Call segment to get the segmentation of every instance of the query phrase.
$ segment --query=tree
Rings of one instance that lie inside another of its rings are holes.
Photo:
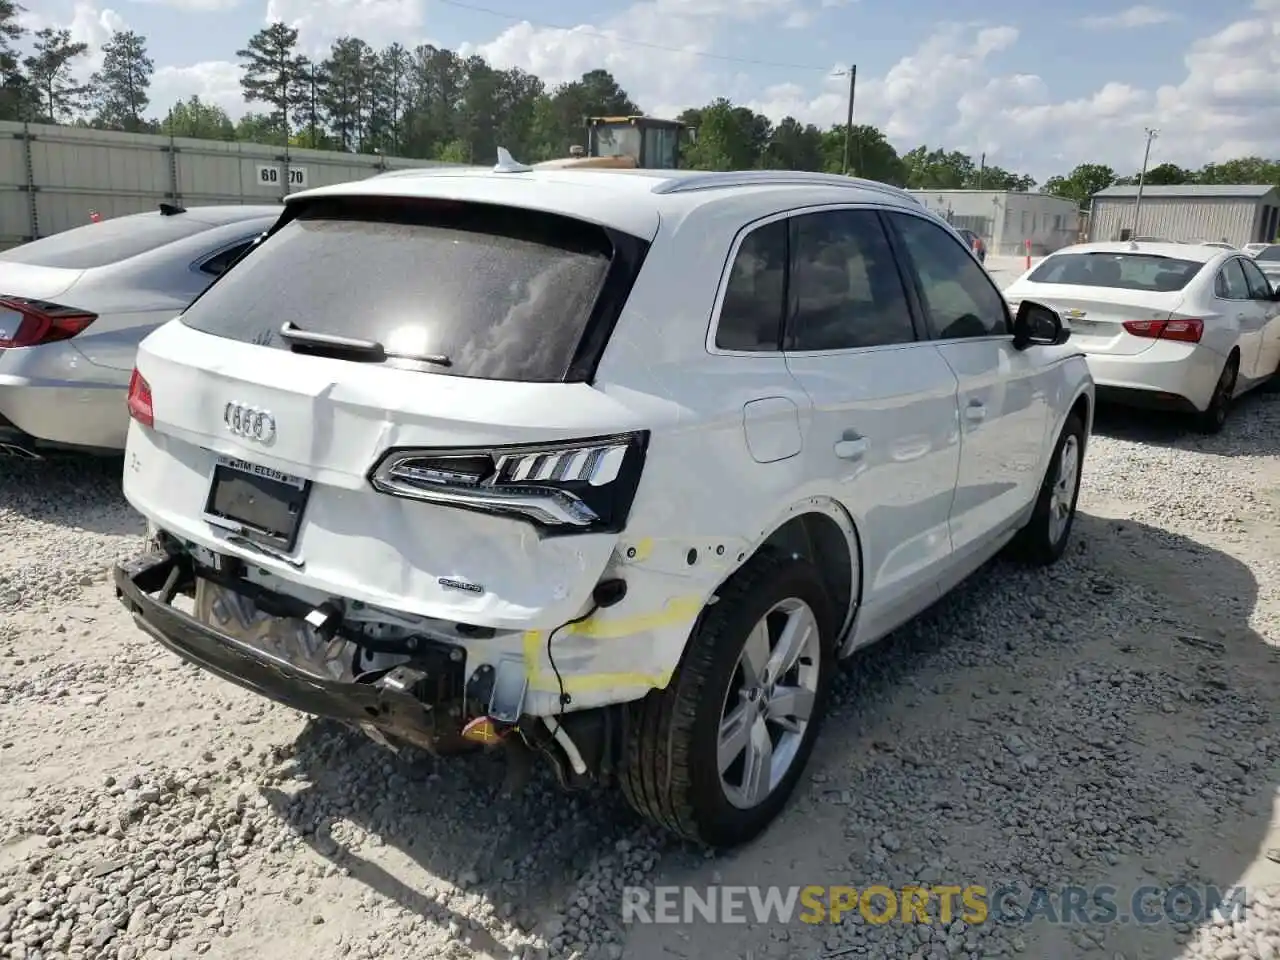
[[[907,178],[907,170],[902,158],[880,130],[870,125],[854,125],[851,129],[849,154],[851,175],[887,183],[897,186],[905,186]],[[835,125],[823,134],[822,154],[823,158],[822,171],[833,173],[843,173],[845,130],[844,125]]]
[[[760,163],[764,168],[791,170],[820,170],[824,168],[823,135],[820,129],[811,124],[803,125],[793,117],[786,116],[774,129]]]
[[[283,147],[286,141],[276,119],[266,113],[251,112],[245,114],[234,125],[234,139],[243,142],[257,143]]]
[[[360,152],[368,134],[372,103],[373,78],[377,62],[375,53],[364,41],[353,37],[341,37],[332,44],[329,56],[322,65],[324,84],[319,100],[327,115],[338,149],[350,152]]]
[[[203,102],[198,95],[192,95],[189,99],[173,104],[167,116],[159,125],[161,134],[199,139],[232,141],[236,139],[235,127],[226,112],[219,106]]]
[[[147,53],[145,38],[133,31],[116,32],[103,46],[103,67],[93,74],[90,83],[96,108],[96,119],[101,125],[130,132],[140,132],[147,126],[143,116],[149,104],[149,88],[155,65]]]
[[[49,123],[68,121],[85,107],[89,86],[76,81],[72,72],[72,63],[87,52],[87,43],[71,43],[70,30],[45,27],[35,32],[34,52],[23,60],[36,101],[37,118]]]
[[[567,156],[572,145],[585,145],[585,119],[594,116],[629,116],[643,114],[642,110],[621,87],[611,73],[601,68],[583,74],[579,80],[563,84],[553,90],[549,98],[537,106],[534,133],[536,144],[534,155],[539,159]]]
[[[971,188],[1002,191],[1025,192],[1030,190],[1035,184],[1035,180],[1029,176],[1010,172],[998,166],[991,165],[974,171],[971,178],[971,182],[966,185]]]
[[[31,104],[30,87],[21,69],[22,64],[16,51],[16,45],[27,32],[17,18],[26,9],[12,0],[0,0],[0,120],[23,120],[28,115]]]
[[[299,79],[303,74],[306,59],[297,53],[298,30],[280,21],[275,21],[251,37],[246,48],[238,51],[237,55],[242,61],[241,86],[245,100],[250,103],[262,103],[269,106],[271,122],[282,143],[288,139],[291,108],[295,105]]]
[[[1086,205],[1094,194],[1116,183],[1116,175],[1113,169],[1107,165],[1085,163],[1079,165],[1065,176],[1054,176],[1049,178],[1042,188],[1042,192],[1071,200],[1080,206]]]
[[[906,187],[918,189],[962,189],[976,181],[977,168],[971,157],[958,151],[932,150],[926,145],[921,145],[904,155],[902,159],[906,169]]]
[[[708,170],[725,170],[748,169],[758,167],[772,139],[773,129],[769,119],[745,107],[734,106],[728,99],[719,98],[701,110],[687,110],[679,117],[682,121],[697,129],[697,138],[682,151],[682,161],[690,168]]]
[[[1145,184],[1156,185],[1180,185],[1195,182],[1196,178],[1195,174],[1172,163],[1163,163],[1148,170],[1143,180]],[[1133,182],[1137,182],[1136,176]]]
[[[1267,184],[1280,185],[1280,160],[1268,160],[1254,156],[1239,158],[1219,163],[1209,163],[1203,167],[1196,178],[1198,182],[1209,184],[1251,184],[1262,185]]]
[[[322,66],[304,57],[299,62],[299,68],[290,97],[294,111],[294,129],[300,132],[289,138],[292,145],[323,149],[329,147],[329,139],[325,130],[323,102],[326,75]]]

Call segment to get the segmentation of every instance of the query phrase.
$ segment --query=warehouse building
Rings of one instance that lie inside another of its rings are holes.
[[[1073,201],[1039,193],[975,190],[911,190],[925,206],[943,216],[957,228],[972,230],[984,239],[990,254],[1024,254],[1029,239],[1032,255],[1044,255],[1078,241],[1079,213]]]
[[[1280,189],[1271,185],[1198,185],[1144,186],[1139,206],[1136,186],[1114,186],[1094,194],[1089,221],[1088,237],[1092,241],[1110,241],[1141,237],[1154,237],[1181,242],[1224,241],[1239,247],[1247,243],[1273,241],[1280,230]]]

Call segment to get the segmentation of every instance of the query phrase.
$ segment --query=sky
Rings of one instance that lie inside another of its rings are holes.
[[[196,93],[237,117],[250,108],[241,100],[236,52],[264,24],[279,19],[299,27],[303,52],[320,57],[336,37],[355,34],[373,45],[430,43],[483,57],[498,68],[522,67],[554,86],[599,66],[609,70],[647,114],[668,117],[722,95],[778,120],[787,115],[825,126],[845,122],[850,64],[857,66],[855,122],[877,125],[901,152],[922,144],[986,155],[987,162],[1043,179],[1087,161],[1111,164],[1122,176],[1140,168],[1148,128],[1157,129],[1150,160],[1190,166],[1246,155],[1280,158],[1280,0],[1171,0],[1127,6],[1102,0],[1038,3],[1033,0],[686,0],[553,0],[537,5],[506,0],[107,0],[25,0],[27,26],[65,26],[91,49],[79,69],[87,75],[101,61],[100,46],[116,30],[131,29],[146,35],[155,67],[151,112],[161,116],[171,102]]]

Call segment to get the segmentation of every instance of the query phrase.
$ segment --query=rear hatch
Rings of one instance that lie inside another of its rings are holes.
[[[1030,299],[1048,305],[1059,312],[1072,331],[1071,342],[1087,354],[1123,356],[1139,355],[1158,342],[1150,336],[1135,336],[1123,325],[1136,323],[1136,330],[1153,322],[1174,319],[1186,297],[1185,286],[1204,266],[1204,262],[1147,253],[1107,253],[1061,253],[1050,256],[1008,292],[1012,301]]]
[[[610,555],[636,487],[645,439],[627,409],[588,382],[643,257],[646,240],[563,216],[468,203],[367,198],[315,200],[206,291],[182,316],[143,341],[131,401],[138,423],[131,430],[124,492],[138,509],[163,528],[224,553],[238,554],[306,587],[399,610],[498,627],[555,626],[581,606]]]

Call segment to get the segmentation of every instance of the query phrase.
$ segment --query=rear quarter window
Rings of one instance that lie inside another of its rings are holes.
[[[156,249],[167,244],[195,235],[211,228],[211,224],[186,218],[181,215],[163,216],[157,212],[110,219],[61,232],[20,246],[0,254],[0,262],[36,265],[46,267],[81,270],[106,266]]]
[[[1183,289],[1190,280],[1204,268],[1206,263],[1150,254],[1098,253],[1056,254],[1045,259],[1026,279],[1031,282],[1156,292],[1170,292]]]
[[[187,326],[218,336],[287,351],[296,347],[279,334],[286,321],[306,332],[351,338],[381,345],[391,357],[383,362],[433,373],[489,379],[552,382],[570,379],[575,358],[606,285],[615,251],[611,235],[602,228],[566,217],[480,204],[363,201],[320,202],[283,226],[195,301],[181,319]],[[447,357],[447,363],[414,363],[413,356]]]

